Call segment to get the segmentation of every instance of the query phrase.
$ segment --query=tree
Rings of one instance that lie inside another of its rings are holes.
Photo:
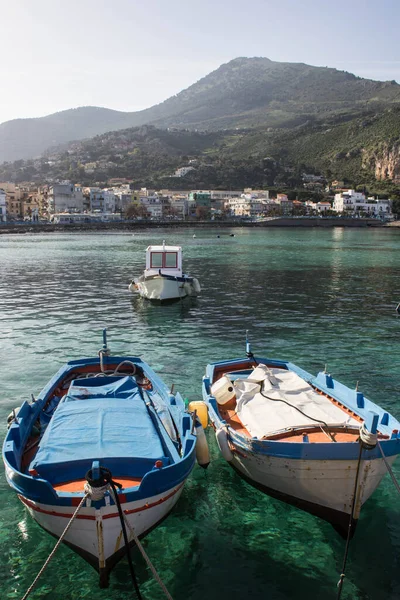
[[[210,209],[204,206],[198,206],[196,209],[196,216],[199,220],[203,220],[211,218],[210,217]]]
[[[130,218],[129,219],[141,217],[142,218],[147,218],[150,216],[145,206],[141,205],[133,204],[132,202],[126,209],[125,214],[126,218]]]
[[[396,214],[396,218],[400,219],[400,199],[398,198],[397,198],[393,200],[392,207],[392,211],[395,216]]]

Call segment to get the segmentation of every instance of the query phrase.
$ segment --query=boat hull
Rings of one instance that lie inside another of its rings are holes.
[[[161,276],[154,276],[150,278],[140,277],[130,284],[129,289],[133,292],[138,292],[140,296],[149,300],[163,302],[167,301],[180,300],[188,296],[196,296],[197,294],[195,287],[192,282],[191,279],[182,277],[178,278],[169,278]]]
[[[79,512],[63,541],[67,545],[82,557],[100,573],[100,587],[107,587],[110,572],[115,565],[125,554],[126,550],[117,507],[114,504],[97,508],[85,505]],[[180,497],[184,483],[148,498],[120,504],[126,518],[126,526],[127,534],[130,545],[135,545],[130,528],[138,538],[143,537],[167,517]],[[20,500],[26,507],[34,520],[44,529],[55,537],[59,538],[70,520],[76,508],[44,504],[33,501],[20,495]]]
[[[233,450],[233,459],[229,464],[244,480],[265,493],[304,510],[329,522],[343,537],[347,536],[354,492],[358,460],[333,460],[328,458],[324,460],[304,460],[246,453],[231,446]],[[383,460],[377,458],[372,460],[361,460],[358,482],[358,489],[353,517],[354,525],[358,520],[361,508],[378,486],[387,471]],[[396,457],[391,455],[387,460],[391,465]]]

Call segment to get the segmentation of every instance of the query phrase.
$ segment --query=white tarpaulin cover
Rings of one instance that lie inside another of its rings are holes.
[[[252,437],[260,438],[293,427],[299,427],[317,423],[303,415],[294,408],[278,400],[282,399],[315,419],[319,419],[330,425],[350,425],[359,426],[358,422],[324,396],[319,394],[304,380],[294,372],[281,369],[267,368],[260,365],[247,380],[239,379],[234,382],[237,401],[237,415]],[[268,399],[261,395],[260,391],[272,399]]]

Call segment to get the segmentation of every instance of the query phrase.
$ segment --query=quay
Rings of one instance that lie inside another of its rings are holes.
[[[250,228],[293,227],[329,228],[336,227],[400,227],[400,221],[386,223],[374,218],[320,217],[278,217],[260,221],[238,220],[177,220],[127,220],[104,222],[70,223],[35,223],[29,222],[21,224],[5,223],[0,224],[0,234],[15,234],[84,231],[102,231],[107,230],[130,231],[157,228],[169,229],[186,228],[197,228],[201,229],[208,228],[216,229],[225,228],[239,228],[243,227]]]

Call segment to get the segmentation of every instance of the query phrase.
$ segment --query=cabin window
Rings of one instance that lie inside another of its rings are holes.
[[[178,254],[175,252],[151,252],[150,268],[156,268],[158,269],[163,268],[167,268],[174,269],[178,268]]]
[[[165,262],[164,266],[167,268],[177,268],[177,253],[175,252],[166,252],[165,255]]]
[[[152,252],[151,255],[151,268],[162,268],[163,266],[163,253],[161,252]]]

